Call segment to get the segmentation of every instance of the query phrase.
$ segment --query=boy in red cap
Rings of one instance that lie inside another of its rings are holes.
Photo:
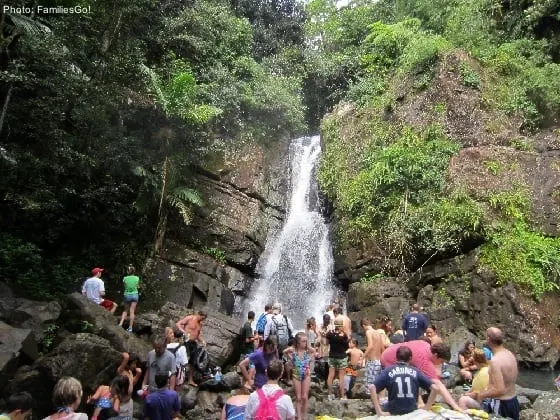
[[[110,300],[104,299],[105,292],[104,283],[100,278],[102,274],[103,269],[95,267],[92,271],[92,277],[88,278],[84,283],[82,289],[82,294],[86,296],[90,302],[100,305],[112,313],[116,312],[117,304]]]

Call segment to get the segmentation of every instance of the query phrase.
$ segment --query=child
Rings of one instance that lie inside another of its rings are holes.
[[[96,403],[95,407],[91,420],[97,420],[97,418],[103,409],[113,409],[113,398],[111,394],[111,390],[110,386],[104,385],[100,385],[94,394],[89,396],[87,400],[87,405],[95,401]]]
[[[293,383],[296,393],[296,410],[298,419],[302,419],[307,418],[307,411],[308,397],[311,379],[311,372],[313,372],[315,355],[315,350],[308,345],[308,338],[306,332],[300,332],[295,335],[294,345],[285,349],[283,353],[291,362],[291,374]]]
[[[6,414],[0,414],[0,420],[24,420],[31,414],[32,404],[32,396],[27,392],[22,392],[11,395],[8,399],[6,406]]]
[[[138,356],[133,353],[130,354],[126,352],[122,352],[122,358],[121,363],[117,369],[117,375],[124,375],[128,376],[129,380],[129,394],[132,394],[134,387],[142,376],[142,372],[141,368],[137,367],[139,360]]]
[[[349,357],[349,361],[345,371],[346,372],[345,381],[345,388],[347,397],[350,397],[350,393],[355,383],[356,378],[358,375],[358,371],[363,365],[364,361],[363,357],[363,353],[357,346],[357,340],[352,338],[349,342],[349,349],[345,352]]]
[[[133,417],[133,410],[132,389],[128,375],[124,374],[114,378],[111,384],[111,393],[113,397],[113,409],[117,412],[120,417]]]

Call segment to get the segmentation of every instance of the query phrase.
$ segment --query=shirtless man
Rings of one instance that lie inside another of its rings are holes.
[[[366,373],[366,385],[369,392],[371,386],[377,377],[382,371],[381,356],[385,347],[381,334],[373,328],[369,319],[363,318],[360,324],[365,333],[367,341],[367,347],[364,354]]]
[[[479,392],[472,392],[465,394],[481,403],[485,411],[504,417],[508,417],[514,420],[519,420],[520,416],[520,406],[516,394],[515,384],[518,374],[517,360],[514,354],[503,346],[504,334],[499,328],[492,327],[487,330],[487,340],[486,342],[493,352],[493,356],[489,364],[489,384],[486,390]]]
[[[338,308],[334,308],[333,311],[335,317],[335,321],[339,320],[343,322],[343,330],[350,339],[352,335],[351,322],[350,318],[342,313],[342,308],[340,305]]]
[[[181,331],[186,334],[187,338],[186,345],[186,349],[189,357],[188,362],[189,367],[187,384],[193,386],[197,386],[193,379],[194,371],[195,355],[197,351],[199,343],[203,346],[207,345],[201,334],[202,323],[207,317],[206,313],[200,311],[196,314],[188,315],[176,323],[176,327]]]

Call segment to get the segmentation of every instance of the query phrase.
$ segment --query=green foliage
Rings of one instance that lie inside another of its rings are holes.
[[[501,162],[493,160],[488,160],[483,162],[483,163],[491,174],[496,176],[497,175],[503,170],[503,166]]]
[[[545,292],[559,289],[560,267],[560,239],[547,237],[531,230],[525,222],[517,222],[513,224],[504,224],[499,226],[488,241],[481,249],[481,262],[491,268],[495,273],[500,284],[511,282],[528,291],[537,299]]]
[[[459,66],[459,70],[460,74],[461,82],[464,86],[471,87],[476,89],[480,89],[481,81],[480,77],[473,67],[466,61],[462,61]]]
[[[193,205],[199,207],[203,205],[203,203],[198,191],[180,186],[171,189],[165,197],[170,206],[178,210],[185,224],[187,225],[191,223],[193,216]]]
[[[501,212],[506,219],[512,221],[522,221],[526,220],[531,204],[530,196],[526,188],[519,186],[513,190],[489,194],[488,200],[491,207]]]
[[[218,248],[214,247],[203,247],[202,249],[204,253],[205,253],[211,256],[217,261],[222,264],[224,264],[227,262],[226,255],[224,251]]]
[[[52,349],[57,333],[59,329],[59,326],[55,324],[46,324],[43,331],[44,335],[39,345],[40,351],[43,355],[49,353]]]
[[[361,277],[360,282],[363,283],[374,283],[378,280],[387,277],[387,275],[383,273],[366,273]]]
[[[531,143],[527,140],[522,138],[513,138],[510,142],[510,147],[512,147],[518,150],[523,151],[532,151],[533,147]]]

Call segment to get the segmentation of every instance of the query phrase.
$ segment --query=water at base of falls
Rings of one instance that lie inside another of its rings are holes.
[[[282,313],[288,316],[296,329],[303,329],[307,318],[314,316],[320,325],[326,307],[332,299],[334,294],[333,279],[333,260],[328,226],[319,211],[318,189],[315,174],[321,151],[319,136],[294,139],[290,147],[291,170],[290,175],[291,183],[290,200],[287,217],[281,230],[274,238],[269,238],[257,267],[259,277],[255,282],[251,291],[251,296],[244,305],[246,310],[254,310],[257,316],[264,310],[265,304],[279,302],[282,306]]]

